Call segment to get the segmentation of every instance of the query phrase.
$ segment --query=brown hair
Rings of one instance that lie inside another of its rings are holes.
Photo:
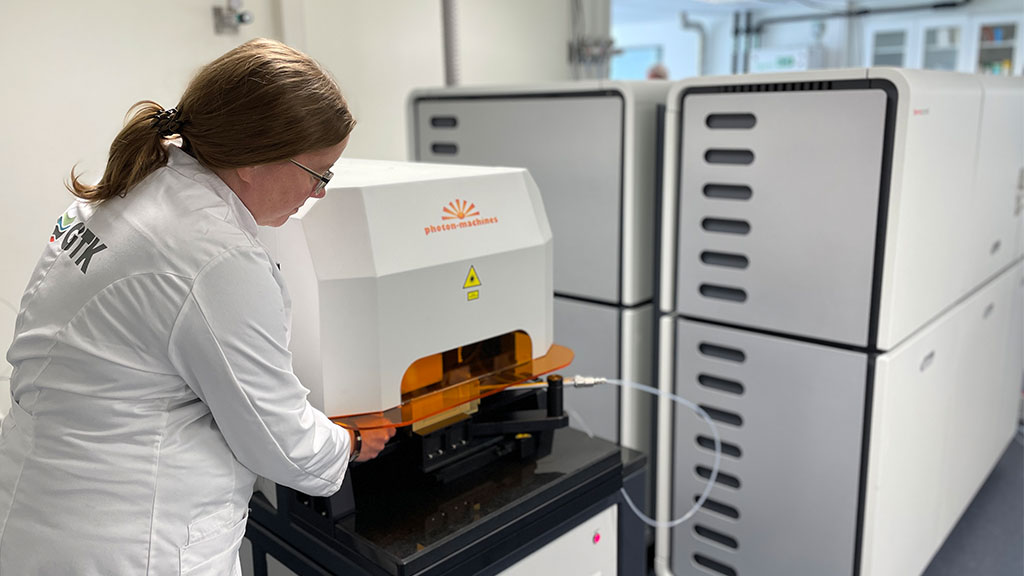
[[[355,122],[337,85],[327,72],[308,56],[277,41],[257,39],[242,44],[201,69],[186,89],[177,108],[180,112],[178,132],[185,149],[207,168],[232,168],[280,162],[298,154],[336,145],[351,133]],[[82,185],[73,168],[68,189],[76,196],[91,202],[100,202],[116,195],[123,196],[136,184],[168,161],[167,144],[175,136],[159,129],[153,118],[164,109],[153,101],[137,102],[129,111],[124,126],[111,145],[107,165],[101,181],[94,186]]]

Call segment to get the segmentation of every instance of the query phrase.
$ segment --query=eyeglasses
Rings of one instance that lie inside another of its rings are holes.
[[[334,173],[327,169],[323,174],[318,173],[311,169],[296,161],[291,158],[290,162],[299,167],[314,177],[317,181],[315,188],[311,193],[311,195],[315,195],[325,188],[332,178]]]

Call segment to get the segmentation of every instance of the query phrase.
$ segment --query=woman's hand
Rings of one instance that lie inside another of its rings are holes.
[[[387,427],[383,428],[360,429],[362,441],[360,453],[355,462],[364,462],[373,459],[379,454],[390,439],[394,436],[396,429],[392,427]],[[349,430],[350,436],[352,440],[351,445],[353,451],[355,447],[355,435],[353,430]]]

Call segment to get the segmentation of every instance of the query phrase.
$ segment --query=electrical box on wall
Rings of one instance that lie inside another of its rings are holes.
[[[810,45],[797,47],[775,48],[756,48],[751,51],[750,60],[750,70],[754,73],[795,71],[809,70],[823,68],[825,63],[825,51],[823,45]]]

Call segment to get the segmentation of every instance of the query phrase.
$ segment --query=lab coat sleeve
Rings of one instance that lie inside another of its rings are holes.
[[[235,248],[214,259],[197,275],[171,332],[168,351],[172,364],[200,399],[208,405],[217,425],[238,460],[256,474],[311,495],[330,495],[339,489],[348,464],[349,432],[333,423],[305,399],[308,393],[293,373],[287,342],[287,317],[281,288],[275,280],[269,259],[260,248]]]

